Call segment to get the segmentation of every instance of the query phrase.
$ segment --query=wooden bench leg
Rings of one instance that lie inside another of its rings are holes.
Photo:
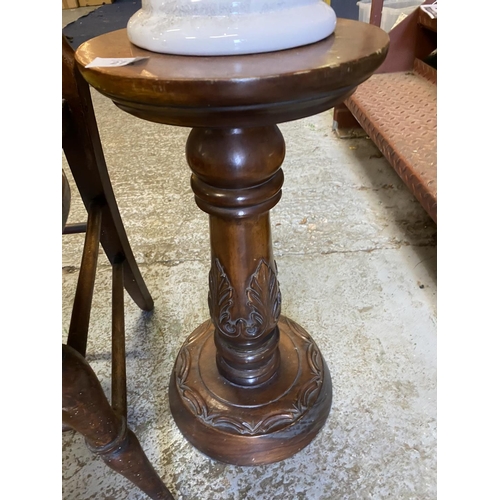
[[[149,461],[134,433],[128,428],[125,418],[119,416],[113,411],[93,370],[84,358],[73,348],[63,344],[62,349],[62,365],[63,395],[62,399],[63,413],[63,423],[83,435],[90,450],[99,455],[108,466],[128,479],[154,500],[175,500],[158,475]]]
[[[366,133],[344,103],[342,103],[334,108],[333,117],[333,127],[335,132],[339,138],[353,138],[366,136]]]

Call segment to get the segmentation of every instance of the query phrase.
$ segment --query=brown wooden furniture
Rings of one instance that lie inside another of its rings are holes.
[[[76,184],[88,211],[88,220],[85,224],[66,225],[70,201],[69,185],[63,171],[62,196],[63,232],[70,233],[86,231],[85,241],[67,341],[62,347],[62,389],[63,427],[81,433],[91,451],[101,456],[106,464],[124,476],[155,500],[173,500],[172,496],[150,463],[136,437],[127,425],[127,410],[124,314],[124,285],[138,305],[145,310],[152,310],[153,302],[136,264],[120,216],[109,178],[95,119],[89,87],[75,66],[73,50],[63,37],[63,149]],[[85,358],[92,299],[100,242],[106,252],[112,267],[112,401],[110,405],[95,374]]]
[[[190,335],[179,352],[171,377],[169,397],[172,412],[179,429],[191,443],[210,457],[233,464],[256,465],[282,460],[302,449],[314,438],[326,420],[331,406],[331,381],[328,368],[316,344],[307,332],[293,321],[280,315],[281,297],[272,247],[269,211],[280,200],[283,175],[281,168],[285,153],[284,140],[276,124],[309,116],[331,108],[343,100],[383,62],[388,48],[388,35],[379,28],[355,21],[339,20],[335,35],[312,45],[273,53],[225,57],[187,57],[158,54],[139,49],[129,42],[125,30],[116,31],[93,39],[81,45],[76,54],[76,60],[86,80],[123,110],[145,120],[192,128],[186,147],[187,160],[193,172],[191,182],[197,205],[210,215],[212,263],[209,279],[209,304],[211,317]],[[144,56],[149,58],[134,65],[110,68],[84,68],[96,57],[135,57]]]
[[[437,19],[431,20],[422,10],[418,9],[390,31],[390,48],[386,59],[372,78],[358,87],[355,93],[334,109],[334,119],[338,135],[343,138],[358,135],[354,129],[360,125],[376,145],[410,190],[435,222],[437,221],[437,70],[424,61],[437,47]],[[379,26],[383,4],[383,0],[372,0],[370,23]],[[423,3],[433,3],[427,0]]]

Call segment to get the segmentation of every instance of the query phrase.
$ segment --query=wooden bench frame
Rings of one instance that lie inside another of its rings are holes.
[[[341,138],[359,136],[360,126],[372,140],[434,221],[437,222],[437,152],[436,101],[437,71],[425,63],[424,59],[437,47],[437,19],[432,20],[419,8],[391,30],[389,34],[391,43],[387,58],[371,79],[359,86],[355,93],[334,110],[334,129]],[[388,85],[392,85],[399,93],[397,109],[393,109],[391,101],[383,102],[377,101],[376,94]],[[383,0],[372,0],[370,23],[380,27],[383,5]],[[408,100],[405,100],[406,85],[408,85]],[[433,0],[425,0],[423,4],[430,4]]]

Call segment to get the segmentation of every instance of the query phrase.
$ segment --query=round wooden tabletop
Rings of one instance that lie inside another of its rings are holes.
[[[200,109],[268,107],[279,103],[304,102],[330,96],[328,104],[323,105],[324,110],[333,106],[331,96],[335,94],[347,94],[374,72],[384,60],[389,47],[389,37],[384,31],[370,24],[339,18],[335,33],[322,41],[298,48],[261,54],[209,57],[181,56],[155,53],[138,48],[129,41],[125,29],[112,32],[94,38],[82,44],[76,51],[76,61],[85,79],[100,92],[110,98],[127,111],[150,120],[174,124],[196,126],[189,118],[179,119],[172,117],[173,110],[152,108],[179,108]],[[111,58],[147,57],[147,59],[127,66],[84,68],[97,57]],[[275,117],[281,121],[299,118],[289,112]],[[297,114],[304,116],[320,111],[314,109]]]

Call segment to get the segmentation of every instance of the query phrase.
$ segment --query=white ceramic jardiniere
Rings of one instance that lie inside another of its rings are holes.
[[[336,16],[332,8],[321,0],[142,0],[142,8],[130,18],[127,28],[128,37],[132,43],[142,48],[156,52],[183,55],[227,55],[256,53],[280,50],[309,44],[325,38],[334,32],[336,24]]]

